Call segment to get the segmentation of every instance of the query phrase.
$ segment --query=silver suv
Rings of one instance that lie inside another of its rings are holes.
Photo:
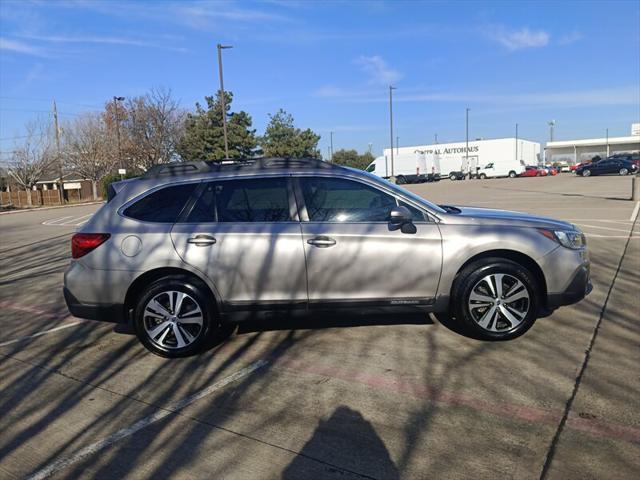
[[[64,295],[70,312],[77,317],[119,322],[132,322],[141,342],[154,353],[168,357],[185,356],[198,351],[225,322],[234,322],[263,313],[341,309],[446,312],[476,337],[492,340],[507,340],[525,333],[538,317],[558,307],[577,302],[590,292],[589,264],[584,235],[570,223],[509,211],[437,205],[368,173],[320,161],[273,158],[230,163],[203,162],[161,165],[142,177],[111,184],[108,202],[72,237],[72,262],[65,275]]]

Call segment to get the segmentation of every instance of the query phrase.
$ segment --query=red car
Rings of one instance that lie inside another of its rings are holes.
[[[532,166],[526,166],[525,168],[525,172],[522,173],[517,176],[522,177],[534,177],[545,176],[547,175],[547,171],[545,169]]]

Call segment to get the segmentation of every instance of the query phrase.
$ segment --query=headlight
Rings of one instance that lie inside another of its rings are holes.
[[[554,241],[567,248],[578,250],[586,246],[586,238],[582,232],[575,230],[552,230],[540,229],[539,231],[546,237]]]

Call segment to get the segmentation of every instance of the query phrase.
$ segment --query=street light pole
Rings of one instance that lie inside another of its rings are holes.
[[[396,154],[399,155],[399,138],[400,137],[396,136]]]
[[[391,157],[391,177],[394,177],[394,163],[393,140],[394,140],[393,133],[393,120],[392,97],[392,91],[397,88],[390,85],[389,88],[389,104],[390,126],[390,139],[391,143],[390,147]]]
[[[470,109],[466,107],[466,151],[465,153],[466,165],[468,172],[469,176],[469,180],[471,177],[471,173],[469,167],[469,162],[468,157],[469,147],[468,142],[469,144],[469,113]]]
[[[606,156],[609,157],[610,153],[608,137],[609,137],[608,131],[608,127],[606,130]]]
[[[550,128],[550,142],[553,142],[554,140],[554,132],[555,120],[552,120],[548,122],[548,124]]]
[[[53,111],[54,121],[55,135],[57,151],[58,160],[59,176],[59,189],[60,204],[63,205],[64,203],[64,182],[63,163],[61,154],[60,149],[60,145],[59,132],[60,134],[58,119],[57,108],[55,100],[53,102]]]
[[[333,162],[333,133],[334,132],[330,131],[330,158],[329,160],[332,164]]]
[[[118,154],[119,168],[122,169],[124,168],[123,165],[121,149],[121,145],[120,130],[119,126],[120,122],[118,110],[118,101],[124,101],[125,98],[121,96],[113,96],[114,110],[116,128],[117,144]],[[121,176],[122,179],[122,173]]]
[[[438,144],[438,135],[439,134],[435,133],[435,144]]]
[[[223,49],[227,49],[234,48],[231,46],[226,46],[221,44],[217,44],[218,64],[219,70],[220,92],[220,99],[222,111],[222,115],[223,131],[225,151],[225,158],[229,159],[228,140],[227,132],[226,113],[226,103],[224,87],[223,78],[222,56],[221,52]]]

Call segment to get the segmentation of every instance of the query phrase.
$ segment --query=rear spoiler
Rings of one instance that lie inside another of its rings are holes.
[[[138,180],[138,178],[132,178],[124,180],[121,181],[113,182],[108,186],[107,193],[107,202],[109,202],[129,183]]]

